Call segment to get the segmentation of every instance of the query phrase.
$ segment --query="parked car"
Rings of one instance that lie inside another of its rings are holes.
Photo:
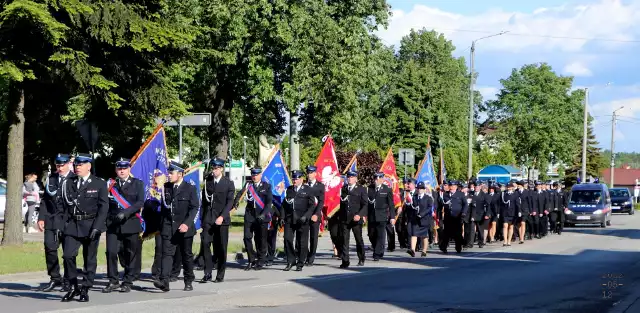
[[[588,183],[584,184],[578,184],[573,186],[570,193],[568,207],[565,211],[567,227],[577,224],[598,224],[603,228],[611,225],[611,200],[609,190],[605,184],[593,183]]]
[[[609,191],[611,198],[612,204],[611,208],[613,213],[627,213],[632,216],[635,212],[633,208],[633,203],[632,196],[627,188],[610,188]]]
[[[0,222],[4,222],[4,218],[6,205],[6,197],[7,189],[6,180],[2,179],[0,179]],[[23,198],[22,201],[22,215],[23,221],[29,217],[27,217],[28,211],[28,206],[25,200]]]

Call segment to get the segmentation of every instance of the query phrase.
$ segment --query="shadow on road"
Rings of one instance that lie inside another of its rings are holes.
[[[640,239],[640,229],[614,229],[600,228],[577,225],[578,226],[567,228],[569,227],[564,227],[564,232],[571,233],[589,234],[592,235],[609,236],[622,238],[635,239]]]
[[[612,281],[612,277],[623,276],[616,281],[624,286],[623,280],[630,283],[640,278],[640,270],[631,270],[640,257],[640,252],[630,252],[595,250],[585,250],[573,255],[562,255],[508,252],[482,254],[464,253],[459,258],[431,258],[391,257],[385,261],[419,264],[421,268],[400,268],[370,267],[373,262],[368,262],[368,267],[349,267],[350,272],[360,274],[347,277],[343,274],[322,275],[293,281],[310,288],[338,301],[385,304],[413,312],[521,312],[551,312],[602,313],[612,308],[614,304],[632,291],[621,286],[614,290],[610,298],[603,294],[603,285]],[[615,272],[624,267],[629,272]]]

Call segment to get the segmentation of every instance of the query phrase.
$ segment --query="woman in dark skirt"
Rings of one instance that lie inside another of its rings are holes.
[[[511,246],[512,239],[514,230],[514,223],[521,214],[519,214],[520,202],[520,198],[518,194],[514,191],[515,187],[515,182],[510,182],[508,186],[508,190],[502,193],[501,197],[502,202],[502,206],[500,215],[503,220],[503,233],[504,241],[503,246]]]
[[[414,195],[412,209],[409,209],[407,213],[408,223],[408,232],[411,239],[410,242],[410,249],[406,252],[414,258],[418,238],[422,238],[422,252],[421,254],[423,257],[427,255],[429,229],[433,227],[433,207],[434,201],[431,193],[426,193],[426,186],[424,182],[419,182],[417,186],[418,193]]]

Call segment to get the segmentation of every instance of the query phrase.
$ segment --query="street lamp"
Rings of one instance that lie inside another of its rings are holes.
[[[584,104],[583,130],[583,138],[582,155],[581,178],[581,183],[586,183],[586,173],[587,147],[588,125],[588,110],[589,90],[588,88],[584,88],[585,93]],[[606,87],[611,85],[611,82],[607,82],[604,86]]]
[[[247,136],[243,136],[243,157],[242,182],[242,186],[246,185],[245,184],[246,176],[246,142]]]
[[[612,122],[611,143],[611,162],[610,167],[611,165],[610,172],[610,188],[614,188],[614,174],[615,164],[614,143],[615,130],[616,118],[616,112],[624,108],[624,106],[621,106],[621,107],[613,111],[612,116]]]
[[[478,41],[489,38],[506,34],[509,31],[501,31],[499,33],[483,37],[477,39],[472,41],[471,49],[470,54],[470,86],[469,105],[470,109],[469,116],[469,122],[468,155],[468,178],[471,178],[473,169],[472,160],[473,129],[474,105],[474,67],[475,47],[475,43]]]

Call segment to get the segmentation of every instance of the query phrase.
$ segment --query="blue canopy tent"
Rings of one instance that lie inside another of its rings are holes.
[[[522,179],[522,172],[518,168],[508,165],[488,165],[479,171],[477,178],[480,180],[488,181],[489,180],[495,181],[501,183],[506,183],[512,179]]]

